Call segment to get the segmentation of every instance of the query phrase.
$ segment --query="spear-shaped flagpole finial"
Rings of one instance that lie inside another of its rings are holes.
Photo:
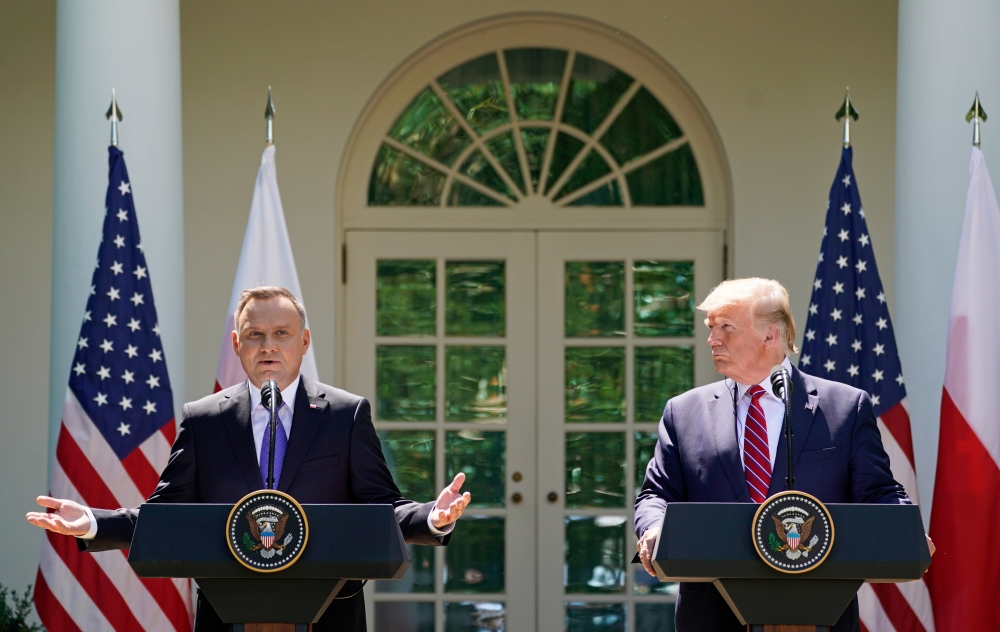
[[[268,145],[273,144],[273,121],[275,110],[272,98],[272,91],[271,86],[268,86],[268,99],[265,111],[266,126],[266,141]]]
[[[112,88],[112,98],[111,103],[106,113],[106,117],[111,121],[111,134],[110,145],[117,147],[118,145],[118,135],[117,126],[118,122],[122,121],[122,114],[120,109],[117,104],[115,90],[116,89]]]
[[[844,124],[843,147],[850,147],[850,122],[852,118],[855,122],[860,117],[851,100],[848,87],[846,92],[845,99],[842,105],[835,115],[837,122],[844,118]]]
[[[966,122],[974,122],[973,143],[974,147],[980,147],[980,123],[987,121],[987,115],[981,106],[977,90],[975,97],[974,102],[966,116]]]

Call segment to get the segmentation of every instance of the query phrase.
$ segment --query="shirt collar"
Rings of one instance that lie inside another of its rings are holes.
[[[301,374],[285,389],[281,391],[282,400],[283,404],[291,401],[290,408],[294,407],[294,403],[299,384],[301,379]],[[250,391],[251,407],[251,411],[255,409],[261,402],[261,390],[252,384],[248,379],[248,384]]]
[[[757,383],[764,389],[765,393],[776,397],[773,392],[770,380],[770,376],[766,376],[761,382]],[[746,385],[741,383],[737,383],[738,392],[739,398],[742,398],[746,392],[752,385]],[[790,376],[792,373],[792,366],[789,360],[786,355],[781,364],[788,372]]]

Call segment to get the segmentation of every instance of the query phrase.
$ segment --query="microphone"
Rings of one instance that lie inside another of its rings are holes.
[[[774,394],[783,400],[784,406],[784,422],[787,465],[786,490],[792,490],[794,485],[793,464],[793,436],[791,406],[791,395],[793,387],[789,372],[780,364],[771,368],[770,380]]]
[[[265,483],[267,489],[275,489],[275,483],[273,474],[274,468],[275,449],[277,425],[277,412],[282,403],[282,397],[275,380],[268,380],[261,386],[261,402],[270,413],[269,430],[269,439],[268,462],[267,477]]]

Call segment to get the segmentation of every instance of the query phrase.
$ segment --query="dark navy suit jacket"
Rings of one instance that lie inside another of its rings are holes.
[[[418,503],[403,498],[389,473],[371,418],[369,402],[364,398],[302,377],[295,398],[292,427],[277,489],[286,492],[301,503],[364,503],[393,505],[404,538],[408,543],[430,545],[446,544],[449,536],[433,536],[427,524],[434,502]],[[185,405],[181,425],[166,467],[148,503],[218,503],[233,504],[252,491],[263,488],[251,426],[250,394],[246,382]],[[93,509],[99,530],[92,541],[77,540],[81,549],[93,552],[130,547],[139,508],[111,510]],[[364,596],[359,592],[354,598],[335,600],[313,630],[365,630]],[[195,631],[228,630],[207,601],[199,594]],[[345,596],[360,590],[360,582],[349,582],[341,591]]]
[[[873,503],[906,504],[910,502],[903,487],[893,479],[868,394],[854,387],[810,376],[792,368],[792,407],[794,489],[811,494],[826,503]],[[742,465],[742,453],[738,440],[731,379],[696,388],[668,401],[658,431],[658,440],[653,459],[649,462],[643,486],[636,500],[634,522],[637,537],[652,527],[658,527],[668,502],[751,502]],[[712,584],[681,583],[675,613],[675,624],[678,632],[734,630],[745,630]],[[769,495],[785,490],[787,454],[783,435],[773,464]],[[852,630],[858,628],[856,599],[833,630]]]

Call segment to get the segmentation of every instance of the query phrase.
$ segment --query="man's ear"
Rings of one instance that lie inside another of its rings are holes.
[[[307,328],[303,330],[303,356],[308,351],[311,341],[311,337],[310,330]]]
[[[238,334],[234,329],[231,334],[232,344],[234,352],[238,355],[238,349],[239,345]]]
[[[781,330],[777,324],[773,324],[768,326],[764,342],[765,347],[770,347],[776,344],[780,344]]]

